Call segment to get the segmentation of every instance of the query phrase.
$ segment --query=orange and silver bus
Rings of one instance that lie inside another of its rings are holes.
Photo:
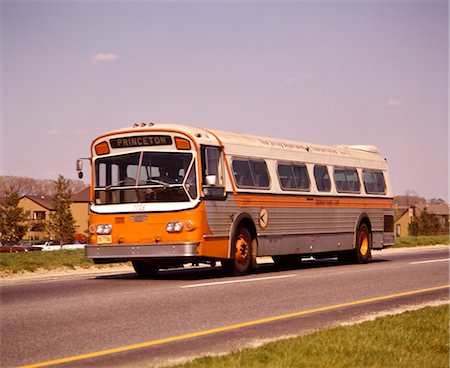
[[[387,163],[376,147],[369,145],[344,145],[328,146],[172,124],[139,123],[131,127],[103,134],[92,142],[90,160],[91,164],[90,245],[85,247],[85,256],[97,263],[131,261],[137,274],[143,276],[155,275],[160,269],[178,267],[188,263],[211,263],[219,261],[227,271],[237,275],[248,273],[257,264],[256,257],[271,256],[276,264],[291,264],[305,257],[337,257],[342,260],[364,263],[370,260],[372,250],[393,245],[393,200]],[[79,161],[78,170],[83,170]]]

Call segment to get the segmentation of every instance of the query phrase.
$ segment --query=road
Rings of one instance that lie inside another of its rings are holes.
[[[219,268],[202,268],[162,271],[156,279],[138,279],[134,273],[121,273],[105,276],[86,275],[81,277],[30,281],[0,282],[2,312],[0,316],[1,335],[0,354],[2,368],[42,363],[68,367],[92,366],[99,367],[140,367],[143,361],[155,366],[181,358],[233,350],[283,336],[290,336],[360,318],[376,313],[439,300],[448,302],[449,266],[449,247],[432,247],[405,251],[389,250],[375,253],[372,263],[361,265],[343,265],[334,260],[303,261],[298,268],[278,269],[272,264],[261,264],[257,271],[245,277],[226,277]],[[64,365],[60,358],[68,358]]]

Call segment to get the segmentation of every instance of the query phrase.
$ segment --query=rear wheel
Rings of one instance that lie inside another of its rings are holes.
[[[138,275],[139,276],[145,278],[149,278],[154,276],[158,273],[159,269],[154,263],[143,261],[132,261],[132,264],[135,271]]]
[[[359,226],[356,236],[356,244],[354,249],[350,251],[346,251],[339,254],[338,257],[339,261],[346,263],[367,263],[371,258],[372,238],[368,225],[364,223]]]
[[[364,223],[360,225],[357,234],[356,241],[356,245],[355,249],[354,258],[357,263],[364,263],[368,262],[371,258],[371,249],[372,245],[371,242],[372,238],[368,226]]]
[[[233,238],[232,247],[233,259],[228,261],[224,261],[224,267],[227,272],[236,275],[241,275],[245,274],[249,272],[252,264],[252,238],[250,233],[246,227],[240,227]]]

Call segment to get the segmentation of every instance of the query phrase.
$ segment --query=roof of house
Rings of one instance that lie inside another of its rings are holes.
[[[35,196],[27,195],[21,198],[25,198],[25,197],[31,200],[36,203],[42,207],[46,208],[48,210],[53,210],[55,209],[53,205],[52,198],[51,196]]]
[[[446,204],[430,204],[432,205],[428,205],[427,208],[428,212],[432,213],[436,215],[447,216],[449,215],[449,206]]]
[[[44,208],[50,211],[56,210],[55,209],[51,196],[38,196],[26,195],[21,198],[27,198]],[[89,198],[90,188],[88,187],[79,192],[72,195],[71,200],[73,202],[79,203],[82,202],[89,202]]]
[[[419,216],[423,209],[421,206],[417,205],[411,205],[409,206],[395,206],[394,209],[394,221],[396,221],[403,217],[404,215],[408,213],[411,208],[413,212],[413,216]]]
[[[90,187],[88,186],[79,192],[74,194],[71,198],[71,201],[74,202],[89,202],[90,198]]]

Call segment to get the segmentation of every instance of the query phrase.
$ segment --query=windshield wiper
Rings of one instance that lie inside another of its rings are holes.
[[[151,182],[161,185],[165,188],[168,188],[172,185],[168,183],[157,179],[152,179],[154,178],[150,179],[146,182],[148,182],[152,183]]]

